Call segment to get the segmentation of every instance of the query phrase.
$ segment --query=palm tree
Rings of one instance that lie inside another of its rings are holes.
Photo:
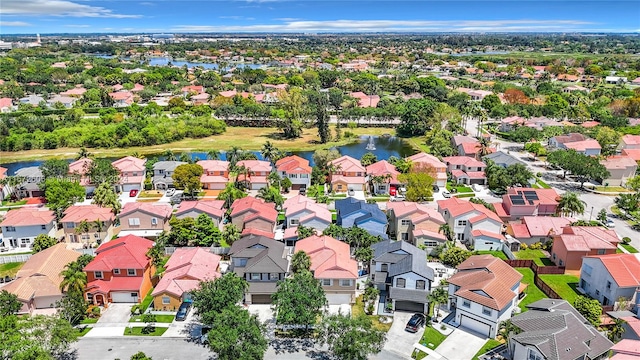
[[[176,161],[177,159],[175,155],[172,150],[168,149],[161,155],[165,157],[166,161]]]
[[[607,333],[607,337],[613,342],[615,342],[619,340],[625,332],[626,330],[624,326],[624,324],[627,322],[620,318],[616,318],[613,323],[614,324],[609,327],[609,329]]]
[[[230,150],[226,152],[226,159],[230,164],[230,168],[234,168],[236,164],[239,160],[240,155],[242,151],[241,148],[240,148],[236,146],[232,146]]]
[[[263,145],[261,150],[261,154],[265,160],[272,162],[273,155],[278,151],[270,141],[266,141]]]
[[[511,319],[507,319],[509,320],[504,321],[499,324],[499,333],[501,334],[502,338],[506,340],[508,350],[511,351],[509,344],[512,335],[515,335],[521,332],[521,329],[514,324],[512,323]]]
[[[269,184],[269,186],[275,186],[279,187],[279,185],[282,180],[278,174],[277,172],[272,172],[267,176],[267,180]]]
[[[86,148],[82,147],[79,151],[76,157],[76,161],[77,160],[85,158],[90,158],[92,155]]]
[[[62,282],[60,284],[60,290],[63,292],[72,292],[82,294],[87,284],[87,279],[86,275],[75,261],[66,265],[64,269],[60,274],[63,278]]]
[[[579,198],[577,193],[573,192],[567,192],[561,196],[558,206],[557,211],[562,214],[566,216],[572,216],[577,213],[580,214],[584,213],[586,203]]]
[[[188,163],[191,163],[192,161],[192,160],[188,153],[181,153],[179,157],[180,161]]]
[[[453,232],[451,228],[448,223],[441,224],[438,230],[438,233],[442,233],[447,239],[448,242],[452,242],[453,240]]]
[[[309,256],[306,252],[302,251],[298,251],[292,256],[291,261],[291,272],[294,274],[299,273],[305,271],[309,271],[311,266],[311,260]]]
[[[491,153],[491,144],[489,139],[483,136],[479,141],[480,148],[477,154],[479,158],[481,158]]]
[[[93,221],[93,225],[96,229],[97,234],[98,232],[99,237],[99,241],[100,243],[102,239],[101,237],[101,233],[104,229],[104,222],[98,219],[97,219]]]
[[[87,236],[91,229],[91,227],[90,223],[85,220],[82,220],[76,228],[75,231],[75,233],[79,235],[83,234],[87,234]],[[85,242],[85,246],[89,244]]]
[[[439,309],[440,305],[445,304],[448,300],[448,293],[443,286],[432,291],[427,297],[429,302],[433,303],[433,307],[435,312],[435,317],[438,318],[439,314]]]
[[[212,160],[219,160],[220,158],[220,151],[216,150],[210,150],[206,152],[207,156],[207,159]]]

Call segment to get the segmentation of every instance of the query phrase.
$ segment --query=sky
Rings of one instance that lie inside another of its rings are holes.
[[[527,1],[519,0],[485,1],[461,1],[457,0],[439,1],[422,0],[404,1],[361,0],[357,1],[341,0],[140,0],[0,0],[0,34],[95,33],[142,33],[225,32],[313,33],[332,32],[628,32],[640,32],[640,1],[552,0]]]

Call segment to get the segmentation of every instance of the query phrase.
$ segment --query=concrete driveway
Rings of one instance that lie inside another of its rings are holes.
[[[99,324],[106,323],[128,323],[129,319],[130,319],[131,309],[134,304],[120,303],[111,303],[107,309],[103,311],[97,323]]]
[[[192,308],[187,317],[184,321],[178,321],[174,320],[168,327],[167,331],[161,337],[193,338],[197,337],[201,332],[202,325],[197,322],[195,318],[195,312]]]
[[[466,331],[458,329],[456,329],[434,350],[439,354],[446,359],[450,360],[465,359],[472,359],[475,354],[480,350],[485,343],[487,339]],[[435,356],[429,356],[425,359],[432,360],[436,360]]]
[[[395,311],[394,313],[392,326],[387,334],[387,338],[383,348],[386,351],[401,355],[407,358],[410,358],[413,351],[413,345],[420,340],[424,332],[424,328],[421,328],[416,334],[405,331],[406,324],[414,313],[409,312]]]

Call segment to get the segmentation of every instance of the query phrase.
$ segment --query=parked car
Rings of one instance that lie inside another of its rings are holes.
[[[445,190],[443,190],[442,193],[443,197],[446,198],[451,198],[451,193],[449,191]]]
[[[170,200],[171,204],[176,205],[176,204],[180,204],[182,201],[182,196],[180,194],[176,194],[172,196],[171,196]]]
[[[208,333],[210,332],[211,328],[207,326],[203,326],[201,329],[200,343],[203,344],[208,344]]]
[[[348,189],[348,196],[353,196],[355,195],[355,191],[352,189]]]
[[[426,318],[423,314],[415,313],[410,319],[407,324],[405,328],[406,331],[414,333],[418,331],[420,327],[424,326],[426,322]]]
[[[180,306],[176,315],[175,320],[178,321],[184,321],[186,318],[190,310],[192,304],[189,302],[183,302]]]
[[[407,198],[403,195],[399,194],[396,195],[391,197],[390,200],[390,201],[394,202],[399,201],[405,201],[406,199]]]
[[[176,190],[175,188],[170,188],[166,190],[165,195],[169,197],[173,196],[175,194]]]
[[[129,196],[131,197],[135,197],[138,193],[138,190],[137,189],[133,189],[129,192]]]
[[[86,199],[92,199],[94,197],[94,193],[92,191],[90,194],[89,192],[86,196]]]
[[[615,228],[615,222],[611,219],[607,219],[605,225],[609,228]]]
[[[299,194],[305,196],[306,194],[306,187],[301,187],[299,190]]]
[[[436,193],[440,191],[440,189],[438,185],[437,184],[433,184],[433,192]]]

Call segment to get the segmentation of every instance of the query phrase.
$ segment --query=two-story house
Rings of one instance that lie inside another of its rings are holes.
[[[526,216],[552,216],[556,215],[560,197],[557,192],[553,189],[519,188],[508,188],[507,193],[502,196],[502,203],[497,203],[494,205],[496,212],[503,221],[516,220]]]
[[[131,202],[124,205],[119,215],[121,230],[119,235],[123,236],[131,234],[149,238],[156,238],[161,232],[170,230],[169,222],[173,210],[170,204],[164,203]]]
[[[334,160],[330,161],[328,165],[330,173],[330,178],[331,190],[335,192],[346,192],[349,190],[360,191],[364,191],[366,187],[366,171],[365,167],[361,165],[360,161],[349,156],[342,156]]]
[[[553,243],[551,251],[551,259],[557,266],[563,266],[568,270],[580,270],[582,264],[582,260],[585,256],[598,255],[615,254],[619,240],[618,236],[614,230],[603,227],[589,226],[568,226],[563,228],[562,232],[553,236]]]
[[[238,175],[238,181],[246,182],[247,189],[254,190],[258,190],[269,185],[267,178],[272,170],[271,162],[259,160],[242,160],[237,162],[237,166],[246,168],[248,171],[248,175],[241,172]]]
[[[291,182],[293,190],[298,190],[302,188],[309,188],[311,185],[311,177],[312,169],[309,165],[309,161],[296,155],[292,155],[283,158],[277,161],[275,164],[278,175],[283,179],[288,178]]]
[[[614,305],[621,297],[628,301],[633,300],[640,289],[640,254],[622,254],[617,254],[586,256],[582,260],[582,265],[580,271],[580,279],[579,286],[585,294],[598,301],[605,306]]]
[[[248,196],[247,197],[235,200],[231,206],[230,211],[231,223],[241,230],[248,229],[254,229],[272,233],[275,231],[275,227],[277,222],[278,212],[275,208],[275,204],[271,203],[266,203],[261,199]]]
[[[374,194],[386,194],[384,195],[394,194],[400,186],[400,182],[398,180],[398,176],[400,172],[396,170],[395,166],[384,159],[366,167],[367,179],[370,185],[370,192]]]
[[[600,162],[606,169],[609,173],[609,177],[602,179],[602,183],[611,186],[620,186],[625,185],[627,181],[635,176],[638,166],[637,162],[629,156],[625,155],[614,155],[601,160]]]
[[[77,178],[81,186],[85,187],[85,192],[88,194],[93,193],[96,187],[96,184],[92,182],[87,174],[92,165],[93,160],[89,158],[81,158],[69,164],[68,174],[71,177]]]
[[[289,263],[287,257],[289,253],[285,248],[284,243],[262,236],[248,235],[233,243],[229,253],[231,260],[230,271],[232,271],[249,283],[249,287],[245,294],[244,301],[245,304],[270,304],[272,301],[271,296],[275,293],[278,281],[285,279],[288,273]]]
[[[588,138],[582,134],[578,133],[569,133],[571,134],[556,136],[549,139],[549,147],[554,148],[563,149],[567,150],[572,149],[579,153],[581,153],[590,156],[596,156],[600,155],[601,147],[597,140]]]
[[[465,156],[453,156],[449,157],[444,157],[443,160],[447,166],[447,170],[456,184],[464,184],[468,185],[475,184],[485,185],[487,181],[485,172],[486,165],[481,161],[474,159],[476,158]]]
[[[434,209],[429,208],[424,205],[413,202],[408,202],[391,202],[387,203],[387,213],[389,221],[389,232],[392,237],[396,237],[399,240],[407,241],[416,246],[422,245],[427,253],[431,253],[440,245],[445,244],[447,240],[445,235],[440,232],[440,228],[445,222],[443,216]]]
[[[87,284],[85,292],[86,301],[95,305],[101,305],[109,303],[140,303],[152,288],[151,278],[154,274],[155,268],[147,253],[154,243],[150,240],[132,235],[127,235],[102,244],[96,251],[96,257],[83,269],[87,276]]]
[[[7,184],[1,184],[0,182],[0,201],[4,201],[4,200],[9,198],[13,190],[13,188]],[[0,167],[0,180],[2,180],[6,178],[7,177],[8,169],[3,167]]]
[[[182,302],[191,300],[191,292],[199,288],[199,282],[213,280],[221,276],[220,269],[221,256],[211,253],[209,249],[201,248],[177,248],[171,256],[165,266],[166,270],[152,293],[154,309],[165,311],[174,311],[178,309]]]
[[[14,248],[18,247],[30,249],[36,236],[43,234],[51,236],[55,235],[56,228],[55,223],[55,215],[53,211],[40,208],[24,207],[8,211],[0,224],[4,246]]]
[[[347,228],[355,226],[366,229],[372,235],[387,239],[387,217],[379,208],[377,204],[368,204],[363,200],[359,200],[352,197],[349,197],[335,201],[335,208],[337,212],[337,224],[343,227]]]
[[[286,229],[285,230],[285,238],[293,236],[298,226],[303,226],[315,229],[318,233],[322,233],[332,222],[332,215],[325,204],[319,204],[303,195],[298,195],[285,201],[283,208],[285,212]]]
[[[169,188],[174,187],[172,177],[173,173],[178,166],[186,164],[186,162],[178,161],[159,161],[153,164],[153,173],[152,182],[154,189],[160,190],[164,190]]]
[[[39,167],[32,166],[34,167],[26,167],[18,169],[15,173],[15,176],[25,180],[20,184],[15,187],[15,192],[19,198],[30,197],[40,197],[44,196],[44,192],[39,186],[45,179],[43,174]]]
[[[116,185],[117,192],[128,192],[132,190],[136,190],[140,191],[144,188],[145,174],[146,169],[145,167],[146,159],[142,159],[131,156],[126,156],[126,157],[116,160],[111,164],[118,170],[120,179]]]
[[[182,201],[174,215],[177,219],[192,218],[196,218],[202,214],[205,214],[212,219],[216,226],[219,226],[223,221],[225,213],[224,208],[224,201],[220,200],[198,200],[194,201]]]
[[[422,313],[428,313],[428,302],[427,297],[431,290],[434,277],[434,270],[428,266],[426,260],[427,256],[426,252],[404,241],[385,240],[372,245],[373,255],[370,265],[370,279],[381,292],[391,302],[393,310],[415,311]]]
[[[311,263],[310,268],[314,275],[314,277],[320,281],[325,292],[327,300],[329,305],[350,304],[355,302],[356,281],[358,277],[358,266],[357,261],[351,258],[350,246],[344,242],[335,239],[329,236],[319,236],[315,235],[296,242],[294,252],[303,251],[310,257]]]
[[[520,290],[522,275],[502,260],[491,255],[473,255],[459,265],[457,273],[449,278],[449,308],[455,315],[453,322],[463,328],[479,334],[484,337],[495,338],[500,323],[510,318],[517,305],[518,297]]]
[[[453,197],[453,198],[438,201],[438,212],[440,212],[452,231],[455,239],[469,244],[473,244],[475,250],[495,250],[505,238],[501,235],[503,223],[496,213],[495,213],[481,204],[477,204],[464,200]],[[482,241],[476,242],[474,237],[482,237]]]
[[[413,168],[416,169],[433,168],[435,172],[435,184],[440,187],[445,187],[447,180],[447,166],[435,156],[422,152],[405,158],[413,164]]]
[[[90,205],[75,205],[70,207],[64,212],[64,216],[60,221],[63,225],[64,236],[67,243],[79,243],[89,245],[95,243],[101,244],[105,239],[111,239],[113,235],[113,225],[115,218],[111,208],[105,207],[101,207],[92,204]],[[83,223],[88,225],[87,227]]]
[[[513,317],[510,322],[521,330],[516,334],[511,335],[508,344],[508,349],[512,359],[551,360],[603,360],[608,358],[609,350],[614,344],[596,329],[574,308],[566,300],[556,299],[543,299],[527,305],[528,311]]]
[[[200,180],[203,186],[203,189],[216,190],[224,189],[229,180],[229,162],[220,160],[203,160],[196,163],[203,167],[204,172]]]

